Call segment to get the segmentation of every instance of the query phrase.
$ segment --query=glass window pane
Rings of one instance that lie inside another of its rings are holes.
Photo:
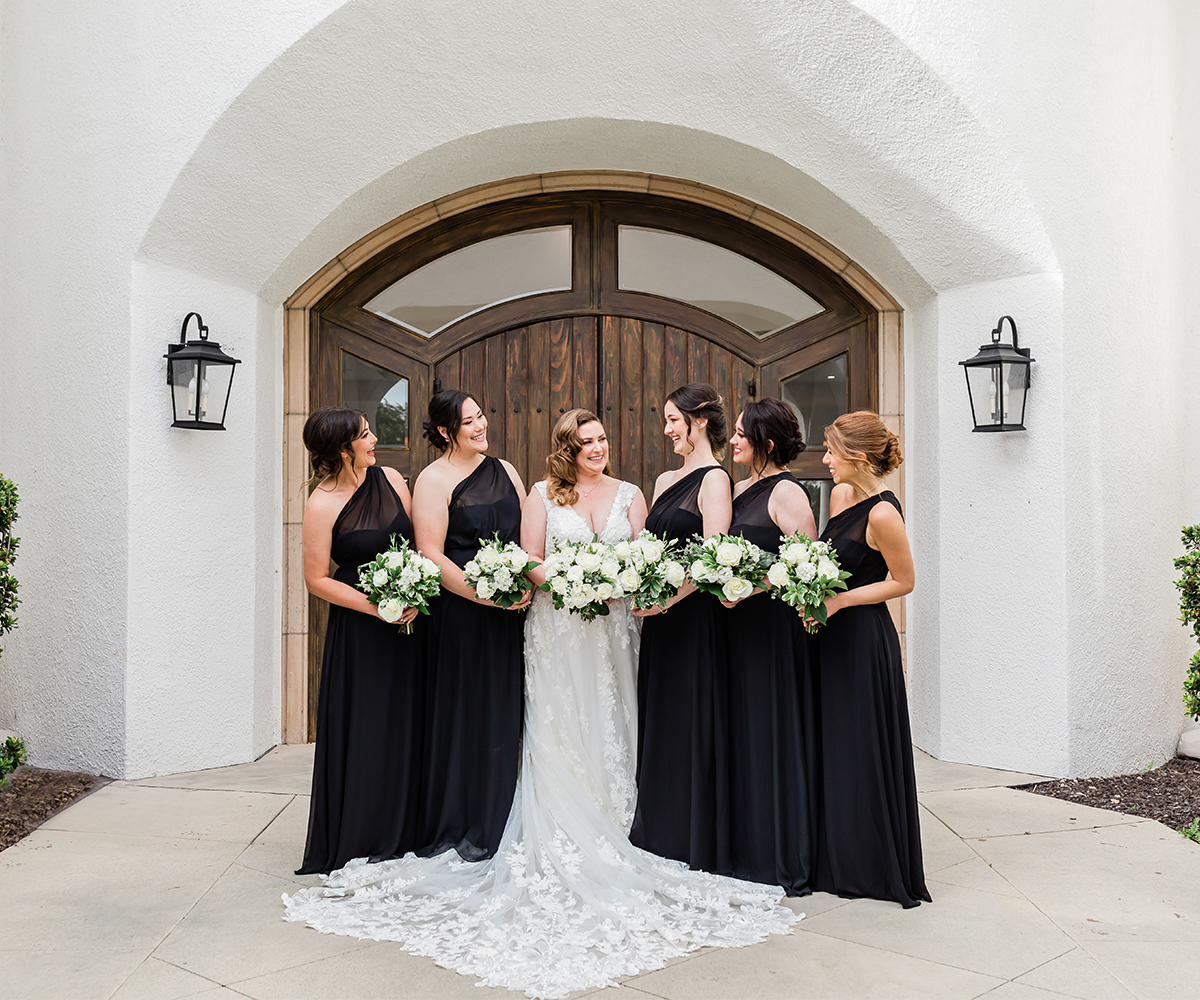
[[[762,339],[784,328],[822,312],[824,307],[796,286],[765,267],[737,253],[701,240],[663,231],[621,225],[618,236],[618,281],[620,289],[652,293],[681,300],[716,314]]]
[[[805,479],[800,481],[808,494],[818,534],[823,532],[829,520],[831,495],[833,484],[832,480]]]
[[[820,448],[824,437],[824,428],[848,410],[847,354],[843,353],[782,380],[781,387],[782,400],[792,407],[798,417],[803,439],[808,447]]]
[[[364,411],[372,430],[377,437],[379,447],[408,449],[408,421],[409,380],[404,377],[375,365],[343,350],[341,356],[341,380],[342,406]]]
[[[365,308],[383,317],[398,322],[427,337],[471,313],[503,301],[544,292],[572,289],[572,227],[568,225],[523,231],[485,240],[445,255],[408,274],[369,301]]]

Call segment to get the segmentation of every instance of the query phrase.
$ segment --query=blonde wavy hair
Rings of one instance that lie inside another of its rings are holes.
[[[571,506],[580,499],[576,484],[578,471],[576,461],[584,443],[579,433],[579,427],[591,422],[601,422],[598,416],[585,408],[575,408],[564,413],[556,423],[551,436],[551,449],[546,459],[547,496],[558,506]],[[611,463],[607,461],[602,473],[611,475]]]

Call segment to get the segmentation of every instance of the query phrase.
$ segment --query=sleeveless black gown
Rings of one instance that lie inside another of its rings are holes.
[[[307,841],[299,874],[328,873],[359,857],[376,861],[397,857],[418,847],[418,816],[423,746],[424,687],[423,650],[419,622],[412,636],[401,635],[398,626],[351,609],[331,604],[324,646],[319,692],[316,743]],[[332,529],[331,559],[338,565],[333,579],[357,587],[359,566],[387,550],[393,533],[413,541],[412,522],[380,466],[367,467],[365,479],[339,514]]]
[[[431,605],[428,623],[428,705],[426,719],[426,769],[420,854],[429,856],[454,848],[468,862],[490,858],[496,851],[508,817],[517,781],[523,713],[523,613],[484,606],[444,590]],[[449,506],[445,554],[461,568],[497,531],[502,542],[520,541],[520,499],[501,461],[486,455],[481,465],[454,489]]]
[[[881,603],[843,608],[812,639],[820,696],[823,773],[823,797],[813,889],[852,898],[863,897],[894,901],[909,909],[931,899],[924,880],[914,765],[899,640],[887,606]],[[822,537],[836,548],[842,567],[853,574],[846,582],[851,589],[885,580],[888,570],[883,555],[866,544],[868,514],[877,503],[887,502],[900,511],[900,503],[889,490],[831,517]]]
[[[816,733],[807,636],[797,611],[766,593],[757,593],[728,610],[730,832],[734,875],[745,880],[780,886],[790,895],[808,894],[815,838],[814,826],[816,811],[810,773],[816,758]],[[758,481],[734,499],[730,535],[741,535],[769,553],[777,553],[782,534],[767,510],[773,489],[784,481],[798,482],[787,472]]]
[[[653,853],[687,863],[692,868],[720,874],[731,874],[727,714],[728,685],[725,652],[725,610],[714,595],[696,591],[664,613],[643,619],[638,670],[638,802],[630,834],[631,843]],[[677,538],[684,542],[704,531],[698,500],[703,477],[716,466],[708,466],[681,478],[657,499],[647,517],[646,529],[662,537]]]

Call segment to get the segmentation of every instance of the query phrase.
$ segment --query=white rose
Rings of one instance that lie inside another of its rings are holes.
[[[600,568],[603,560],[599,554],[592,552],[584,551],[579,553],[576,559],[576,564],[587,572],[591,572]]]
[[[737,601],[749,595],[754,589],[752,584],[748,581],[739,577],[733,577],[723,583],[722,591],[727,601]]]
[[[565,577],[560,575],[553,578],[551,585],[552,591],[560,595],[564,595],[570,590],[570,583]]]
[[[689,574],[693,580],[702,581],[706,579],[707,571],[704,562],[698,559],[691,564]]]
[[[622,589],[627,593],[632,593],[638,590],[641,584],[641,580],[640,576],[634,568],[628,568],[617,575],[617,580]]]
[[[479,581],[475,588],[476,594],[480,599],[487,600],[491,598],[495,592],[495,588],[490,581],[485,578]]]
[[[790,563],[794,565],[807,560],[808,553],[806,547],[800,543],[794,542],[785,546],[780,552],[780,557]]]
[[[469,560],[463,568],[464,574],[470,577],[477,577],[481,572],[481,568],[478,562],[474,560]]]
[[[772,564],[767,573],[767,578],[770,584],[775,587],[781,587],[786,585],[790,579],[790,575],[786,563],[781,561]]]
[[[512,574],[506,567],[500,567],[493,576],[493,582],[498,590],[508,591],[512,586],[513,580]]]
[[[742,549],[738,544],[731,542],[722,542],[717,546],[715,556],[717,562],[721,565],[729,567],[737,565],[742,560]]]
[[[620,564],[615,560],[604,560],[600,568],[601,572],[604,577],[611,579],[615,578],[620,571]]]
[[[394,569],[399,568],[404,562],[404,553],[399,551],[389,551],[384,556],[387,567]]]
[[[527,553],[520,549],[516,549],[509,552],[507,555],[508,564],[514,573],[523,571],[529,559]]]
[[[664,550],[664,544],[660,541],[648,541],[643,543],[642,551],[647,562],[657,562],[662,558]]]
[[[403,609],[399,601],[393,598],[381,602],[378,606],[378,611],[381,618],[389,623],[393,623],[399,619],[403,613]]]
[[[389,574],[386,569],[377,569],[372,576],[372,582],[375,587],[382,587],[388,582]]]
[[[420,557],[420,565],[423,575],[426,577],[440,578],[441,574],[441,569],[437,563],[425,557]]]
[[[579,597],[580,595],[580,606],[591,603],[597,598],[597,591],[590,585],[585,583],[580,586]]]
[[[601,601],[606,601],[614,596],[614,588],[607,582],[600,582],[595,588],[595,594],[597,599]]]
[[[669,561],[665,564],[664,571],[667,582],[673,587],[679,588],[683,583],[685,576],[685,569],[680,563],[673,561]]]
[[[583,568],[578,565],[571,565],[566,571],[565,575],[567,579],[574,583],[579,583],[583,580],[584,572]]]
[[[832,560],[825,558],[821,558],[818,563],[816,571],[819,576],[825,580],[834,580],[839,578],[839,570]]]
[[[806,583],[811,582],[816,574],[816,568],[812,563],[806,562],[801,562],[795,569],[795,573],[799,581]]]
[[[488,570],[494,569],[500,564],[501,558],[499,554],[492,548],[486,547],[479,550],[476,556],[476,560],[481,567]]]
[[[633,550],[629,541],[623,540],[616,544],[614,550],[617,557],[622,560],[627,560],[631,555]]]

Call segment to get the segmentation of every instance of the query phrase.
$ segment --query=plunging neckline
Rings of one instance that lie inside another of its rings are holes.
[[[586,527],[592,530],[593,534],[598,538],[606,531],[617,502],[618,497],[622,483],[618,482],[612,501],[607,511],[603,526],[599,531],[572,505],[567,507]]]

